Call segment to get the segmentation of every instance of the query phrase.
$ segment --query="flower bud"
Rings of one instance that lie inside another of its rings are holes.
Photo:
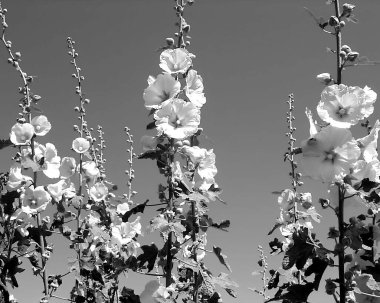
[[[352,62],[356,60],[358,58],[359,54],[358,52],[350,52],[349,54],[348,52],[347,59]]]
[[[347,54],[352,51],[350,47],[348,45],[344,45],[341,47],[341,51],[345,52]]]
[[[332,81],[331,75],[328,73],[322,73],[316,76],[317,80],[321,82],[321,83],[325,85],[329,85]]]
[[[331,16],[328,22],[329,25],[333,27],[337,26],[338,24],[339,26],[339,19],[335,16]]]
[[[174,45],[175,42],[173,38],[166,38],[166,43],[169,47],[170,46]]]

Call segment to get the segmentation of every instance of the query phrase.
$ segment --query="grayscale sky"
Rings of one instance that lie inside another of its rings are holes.
[[[230,232],[210,231],[208,244],[222,247],[233,270],[231,276],[240,286],[238,292],[239,298],[234,300],[221,290],[225,302],[262,302],[262,298],[250,291],[249,287],[260,287],[262,280],[250,274],[258,268],[257,244],[261,244],[268,251],[268,241],[274,237],[266,237],[279,213],[276,197],[270,192],[290,187],[289,166],[282,160],[287,147],[285,114],[287,109],[286,99],[289,93],[294,92],[296,103],[296,121],[298,144],[308,136],[308,123],[304,113],[306,106],[314,111],[323,87],[314,77],[323,72],[335,73],[335,57],[326,52],[326,47],[334,48],[334,38],[322,32],[304,10],[304,6],[325,17],[331,16],[333,7],[325,5],[326,0],[196,0],[194,6],[186,9],[185,16],[191,27],[192,44],[188,49],[196,55],[193,66],[203,78],[207,102],[202,109],[201,122],[205,134],[201,142],[204,147],[214,149],[218,171],[216,179],[223,192],[222,197],[229,205],[214,203],[209,214],[217,221],[231,219]],[[147,84],[147,76],[160,74],[158,48],[164,45],[165,38],[173,35],[175,18],[172,0],[2,0],[3,6],[8,8],[8,37],[13,43],[14,50],[22,53],[22,66],[27,73],[38,77],[32,86],[33,92],[42,96],[41,107],[52,123],[53,129],[42,141],[55,143],[60,156],[71,156],[70,144],[76,135],[71,128],[77,121],[73,108],[78,104],[65,38],[70,35],[77,43],[79,63],[85,76],[84,89],[91,101],[88,107],[88,119],[90,126],[103,125],[108,147],[106,151],[108,177],[125,190],[127,159],[124,126],[130,127],[136,140],[136,150],[140,152],[139,139],[147,132],[148,113],[143,104],[142,93]],[[352,2],[358,5],[355,14],[359,20],[359,24],[348,23],[343,33],[343,43],[373,60],[380,60],[379,23],[380,0],[362,0]],[[7,62],[6,50],[0,47],[0,138],[6,138],[17,116],[19,95],[17,91],[21,83],[19,76]],[[135,160],[136,178],[134,186],[138,193],[134,202],[157,199],[156,190],[159,182],[163,182],[154,163],[149,160]],[[343,84],[367,86],[380,93],[380,66],[350,68],[343,74]],[[41,283],[28,269],[20,281],[23,288],[14,292],[20,303],[37,302],[42,290]],[[49,265],[47,273],[63,273],[67,267],[67,242],[59,241]],[[325,240],[326,228],[335,224],[332,215],[316,206],[323,216],[322,224],[315,229],[324,242],[332,247],[333,243]],[[324,196],[325,187],[317,182],[306,181],[303,190],[312,192],[315,201]],[[126,285],[141,292],[147,279],[129,272]],[[0,172],[9,169],[13,149],[1,153]],[[323,281],[320,293],[310,296],[311,303],[332,302],[332,298],[325,298]],[[212,254],[205,261],[215,273],[225,270]],[[147,244],[158,239],[146,232],[139,242]],[[68,279],[59,294],[66,295],[73,282]],[[269,259],[273,269],[279,265],[278,258]],[[379,116],[380,109],[378,105],[370,121]],[[362,137],[364,130],[358,129],[355,134]],[[149,210],[145,215],[152,217],[154,213]],[[29,268],[29,262],[25,259],[25,267]]]

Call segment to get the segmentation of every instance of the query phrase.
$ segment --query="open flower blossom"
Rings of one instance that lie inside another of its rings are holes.
[[[159,66],[166,72],[170,74],[185,73],[189,69],[192,64],[192,58],[195,55],[190,54],[186,49],[180,48],[174,49],[167,49],[162,52],[160,56],[160,62]]]
[[[86,182],[91,186],[92,186],[100,175],[100,171],[95,162],[93,161],[87,161],[82,163],[82,170],[86,178]]]
[[[357,161],[353,166],[351,175],[353,178],[352,183],[360,182],[364,179],[368,178],[370,180],[368,181],[376,182],[380,182],[380,161],[377,159],[372,160],[374,161],[368,162],[361,160]]]
[[[171,138],[181,140],[186,138],[196,133],[200,122],[200,111],[194,104],[190,102],[186,102],[181,99],[173,99],[164,105],[155,113],[154,118],[156,121],[157,130],[159,135],[164,134]]]
[[[47,189],[49,193],[55,201],[60,202],[63,196],[67,198],[73,198],[76,194],[76,192],[74,184],[68,179],[62,179],[56,183],[47,185]]]
[[[47,206],[51,200],[52,199],[49,193],[45,190],[43,186],[39,186],[35,188],[34,189],[33,186],[26,188],[24,192],[22,193],[20,197],[22,202],[22,211],[30,215],[36,214],[45,210]]]
[[[32,119],[31,124],[33,125],[35,133],[38,136],[43,136],[47,134],[50,130],[51,128],[51,124],[48,120],[46,116],[42,115],[38,116],[37,116]]]
[[[140,221],[140,216],[139,216],[132,222],[123,222],[119,225],[113,226],[112,229],[112,233],[111,244],[115,244],[119,247],[120,247],[127,244],[132,241],[132,240],[137,234],[141,234],[141,229],[142,227]]]
[[[143,98],[145,102],[145,107],[148,109],[155,109],[159,108],[161,104],[167,100],[175,97],[180,91],[181,86],[179,81],[175,80],[170,74],[159,74],[156,79],[151,76],[148,78],[148,82],[149,86],[145,89],[143,94]]]
[[[204,88],[202,76],[198,75],[196,70],[191,69],[187,74],[186,79],[186,84],[185,91],[186,95],[189,99],[195,106],[200,108],[201,107],[206,103],[206,97],[205,97],[203,92]]]
[[[321,95],[321,99],[318,105],[317,110],[319,115],[322,120],[336,127],[345,128],[349,128],[353,125],[357,124],[360,120],[366,118],[372,114],[374,109],[373,104],[376,100],[377,94],[368,87],[367,86],[363,89],[356,86],[353,87],[342,84],[337,85],[332,85],[325,88]]]
[[[74,139],[72,143],[72,147],[74,151],[81,154],[82,153],[84,153],[88,151],[90,147],[90,142],[86,139],[81,137],[77,137],[79,138]]]
[[[129,204],[126,202],[122,203],[121,203],[117,205],[117,209],[116,212],[121,215],[123,215],[128,211],[130,210]]]
[[[349,130],[329,125],[312,137],[302,143],[302,156],[301,163],[304,175],[323,182],[330,183],[341,180],[344,176],[348,174],[350,169],[360,157],[361,151]]]
[[[362,150],[363,157],[366,162],[368,163],[378,158],[377,148],[378,134],[378,133],[380,129],[380,122],[378,119],[368,135],[362,138],[358,139],[357,139],[359,146]]]
[[[52,143],[47,143],[45,146],[34,141],[34,155],[32,159],[32,152],[31,147],[24,147],[21,152],[22,156],[22,160],[21,163],[24,168],[31,168],[34,172],[42,170],[45,175],[49,178],[59,178],[60,174],[59,167],[60,169],[60,158],[57,154],[57,151],[55,147]]]
[[[29,143],[33,137],[35,132],[34,133],[34,128],[32,124],[28,123],[16,123],[12,128],[10,134],[10,138],[11,142],[15,145],[25,145]]]
[[[6,186],[6,187],[8,191],[12,191],[16,190],[25,185],[32,184],[33,181],[31,177],[23,175],[21,171],[21,164],[17,163],[14,163],[10,168],[8,180]]]
[[[60,170],[60,177],[64,179],[67,179],[74,175],[76,170],[76,163],[75,158],[69,157],[63,157],[61,163],[59,170]]]
[[[217,173],[217,169],[215,165],[215,155],[213,149],[207,150],[203,148],[196,146],[186,146],[181,149],[190,157],[192,162],[196,168],[196,172],[198,173],[201,178],[209,182],[214,182],[214,178]]]
[[[96,202],[99,202],[105,199],[108,194],[108,189],[106,185],[102,182],[98,182],[94,184],[89,190],[90,197]]]

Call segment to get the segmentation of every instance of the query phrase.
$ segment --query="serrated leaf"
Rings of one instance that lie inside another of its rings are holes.
[[[222,249],[219,247],[213,246],[213,251],[221,263],[222,264],[231,272],[232,272],[230,265],[226,262],[227,256],[221,253]]]

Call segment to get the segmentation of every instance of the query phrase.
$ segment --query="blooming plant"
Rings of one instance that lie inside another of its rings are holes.
[[[367,119],[373,112],[377,94],[368,87],[350,86],[342,83],[342,73],[348,67],[363,64],[374,64],[346,45],[342,45],[342,35],[347,21],[358,22],[353,13],[355,5],[346,3],[341,6],[338,0],[330,0],[326,3],[334,7],[335,14],[328,19],[316,18],[310,10],[306,9],[322,30],[336,39],[336,49],[331,51],[336,57],[337,67],[335,80],[329,73],[322,73],[316,77],[324,86],[316,111],[322,122],[316,123],[310,110],[306,109],[306,114],[310,124],[310,137],[302,142],[300,147],[295,147],[294,106],[294,96],[290,95],[288,101],[289,109],[287,113],[289,147],[284,159],[290,163],[292,187],[275,193],[279,195],[280,216],[270,234],[279,229],[283,240],[276,238],[269,243],[271,254],[283,254],[281,267],[277,269],[270,269],[263,247],[259,247],[260,257],[259,264],[262,268],[258,273],[262,275],[263,289],[252,289],[264,297],[265,302],[277,301],[288,302],[308,302],[309,295],[314,291],[318,291],[322,282],[326,293],[337,303],[370,302],[380,302],[380,261],[378,252],[379,232],[379,194],[380,176],[377,143],[379,127],[378,119],[372,127]],[[318,199],[323,210],[333,212],[337,219],[337,225],[330,227],[327,237],[334,242],[322,243],[313,231],[313,224],[321,222],[321,218],[313,204],[311,194],[300,192],[301,177],[308,177],[326,184],[326,197]],[[365,211],[349,218],[345,214],[346,204],[351,202],[360,205]],[[356,140],[350,129],[361,122],[368,134]],[[272,297],[268,294],[271,289],[278,290]],[[299,158],[299,167],[295,161]],[[321,279],[326,276],[324,284]],[[333,271],[333,276],[328,275]]]
[[[146,128],[156,133],[142,137],[142,152],[138,157],[134,150],[134,141],[129,128],[125,127],[126,141],[128,145],[127,193],[120,194],[117,187],[107,177],[105,163],[105,147],[104,131],[100,125],[95,131],[88,124],[87,117],[89,100],[84,91],[84,76],[78,64],[78,53],[73,38],[67,38],[68,53],[73,70],[72,77],[76,83],[75,92],[78,98],[78,104],[74,109],[78,116],[79,123],[75,126],[70,155],[61,155],[53,143],[42,141],[55,125],[39,109],[40,96],[30,91],[34,77],[28,75],[21,67],[21,53],[13,51],[12,43],[6,36],[8,25],[6,21],[7,10],[0,5],[0,16],[2,24],[2,42],[9,56],[8,61],[22,77],[20,112],[15,124],[10,129],[9,139],[1,140],[1,149],[12,145],[16,150],[9,172],[0,174],[0,238],[0,302],[17,302],[10,287],[20,287],[17,275],[25,270],[22,260],[28,260],[34,275],[41,278],[43,289],[41,303],[57,299],[78,303],[105,302],[139,303],[152,298],[157,302],[219,302],[222,298],[215,286],[223,287],[231,297],[236,297],[234,290],[238,285],[225,273],[214,275],[206,266],[204,260],[207,251],[213,254],[230,272],[230,267],[221,248],[215,245],[211,250],[207,248],[207,229],[212,228],[226,230],[230,224],[229,219],[216,224],[208,214],[208,205],[216,201],[224,202],[218,197],[221,191],[215,180],[217,171],[213,149],[201,148],[199,138],[203,130],[199,127],[201,109],[205,102],[203,79],[193,67],[194,55],[188,51],[190,26],[184,18],[184,9],[193,4],[194,0],[175,0],[178,31],[175,39],[168,37],[160,55],[161,75],[148,77],[148,86],[141,97],[153,120]],[[131,189],[135,176],[133,160],[148,158],[156,161],[159,170],[167,182],[158,186],[159,204],[149,204],[149,199],[142,203],[135,204],[137,192]],[[54,252],[54,241],[53,234],[67,240],[74,256],[68,262],[69,271],[60,273],[49,263]],[[159,249],[159,244],[141,245],[138,241],[143,232],[142,219],[145,207],[158,207],[157,215],[150,220],[148,230],[159,232],[165,244]],[[148,294],[137,295],[134,290],[123,285],[120,276],[129,271],[154,277],[158,280],[147,282]],[[71,293],[65,297],[58,295],[57,291],[65,280],[71,279]]]

